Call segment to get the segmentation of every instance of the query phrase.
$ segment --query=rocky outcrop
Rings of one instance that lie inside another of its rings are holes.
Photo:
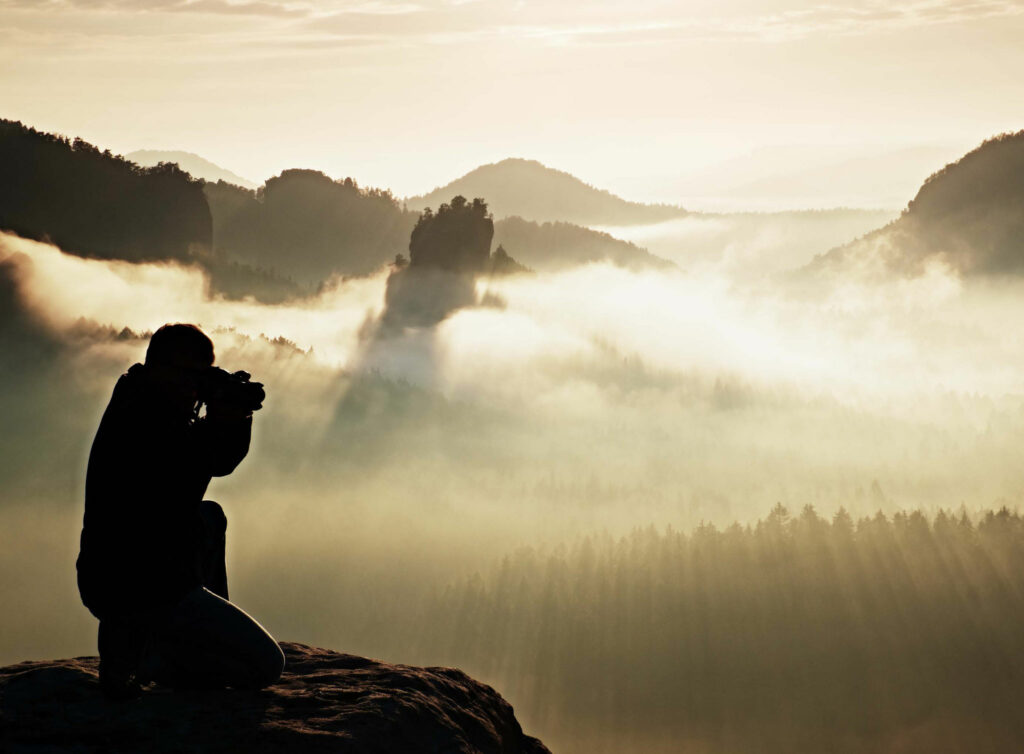
[[[410,267],[436,269],[459,273],[474,274],[484,272],[490,255],[490,248],[494,233],[494,224],[483,199],[477,198],[470,203],[463,196],[456,196],[448,203],[441,205],[435,215],[429,208],[424,211],[412,232],[409,245],[410,257]]]
[[[509,704],[494,690],[456,669],[394,665],[294,643],[281,643],[287,657],[287,669],[279,683],[260,691],[174,692],[157,687],[128,702],[108,702],[99,692],[96,657],[26,663],[0,668],[0,750],[8,754],[73,752],[77,754],[132,752],[247,752],[378,754],[459,754],[463,753],[550,754],[541,742],[524,734]]]
[[[477,304],[476,277],[487,272],[491,260],[490,249],[495,227],[482,198],[468,202],[463,196],[455,196],[450,203],[442,204],[436,214],[429,209],[424,211],[412,232],[409,245],[410,259],[406,265],[400,256],[387,281],[385,296],[385,308],[375,334],[385,336],[397,333],[408,327],[432,327],[459,309]]]
[[[446,270],[423,267],[410,266],[392,272],[387,281],[385,295],[385,305],[380,324],[380,334],[385,336],[397,333],[407,327],[432,327],[459,309],[473,306],[478,302],[474,275]]]

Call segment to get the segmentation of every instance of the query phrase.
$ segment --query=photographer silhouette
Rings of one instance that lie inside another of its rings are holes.
[[[243,372],[230,374],[213,366],[214,345],[198,327],[186,324],[166,324],[152,335],[144,364],[135,364],[118,381],[102,419],[90,453],[86,483],[84,522],[77,565],[79,590],[84,604],[99,620],[100,683],[105,695],[124,699],[140,693],[142,684],[152,681],[176,687],[262,687],[279,679],[285,658],[275,640],[252,618],[228,600],[224,551],[226,518],[219,504],[203,499],[212,477],[229,475],[248,453],[253,411],[261,407],[265,392]]]

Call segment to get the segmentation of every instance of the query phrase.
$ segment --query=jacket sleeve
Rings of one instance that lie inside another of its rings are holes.
[[[210,476],[224,476],[230,474],[248,453],[251,437],[252,415],[243,417],[205,417],[196,421],[193,427],[195,447],[198,459]]]

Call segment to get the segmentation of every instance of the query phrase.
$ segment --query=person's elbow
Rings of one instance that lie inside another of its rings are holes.
[[[216,459],[209,466],[211,476],[216,477],[221,477],[229,475],[237,468],[247,453],[242,453],[241,455],[230,457],[224,457]]]

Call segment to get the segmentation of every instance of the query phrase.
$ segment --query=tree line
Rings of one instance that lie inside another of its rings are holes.
[[[66,251],[88,257],[139,262],[169,260],[187,262],[198,249],[210,247],[212,239],[212,217],[203,193],[203,185],[172,163],[145,168],[78,139],[43,133],[14,121],[0,120],[0,227],[30,239],[51,241]]]
[[[930,721],[974,731],[996,731],[1024,743],[1024,727],[1016,705],[1024,695],[1024,519],[1009,510],[990,511],[978,518],[942,511],[931,517],[920,511],[854,519],[843,509],[827,520],[809,506],[795,516],[780,505],[756,525],[719,528],[705,524],[690,532],[645,528],[621,538],[594,535],[553,551],[525,549],[506,558],[494,572],[458,582],[433,599],[407,639],[421,661],[456,665],[500,688],[526,720],[560,750],[572,752],[678,749],[685,740],[700,741],[707,751],[870,751],[893,737]]]
[[[0,120],[0,228],[30,239],[52,242],[63,250],[80,256],[136,262],[171,261],[202,266],[209,275],[211,293],[234,298],[250,296],[271,304],[311,293],[333,275],[356,276],[374,273],[407,252],[417,257],[410,242],[415,229],[444,241],[437,231],[448,221],[437,213],[426,214],[430,227],[419,224],[421,212],[409,210],[387,190],[360,186],[352,177],[336,180],[316,170],[286,170],[254,191],[220,181],[213,183],[195,179],[171,162],[146,168],[79,139],[41,132],[15,121]],[[488,268],[498,274],[526,271],[519,263],[527,256],[530,268],[550,269],[604,259],[630,266],[638,259],[659,261],[634,246],[589,229],[562,223],[540,226],[514,218],[496,222],[504,252]],[[466,209],[480,211],[472,201],[465,201]],[[443,206],[455,208],[456,197]]]

